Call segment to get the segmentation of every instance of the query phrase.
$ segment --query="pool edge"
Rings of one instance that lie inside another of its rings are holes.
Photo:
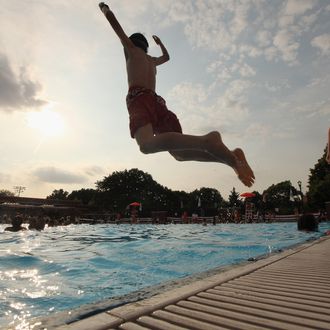
[[[133,319],[140,315],[150,313],[155,310],[204,290],[251,273],[261,268],[276,262],[302,251],[316,244],[319,244],[330,238],[323,236],[318,239],[290,247],[280,252],[274,252],[255,261],[246,261],[235,265],[223,267],[218,267],[212,270],[193,276],[181,280],[171,281],[164,286],[160,285],[149,288],[159,288],[155,291],[150,290],[146,293],[139,295],[140,290],[131,295],[125,295],[124,297],[118,297],[95,304],[88,304],[86,310],[86,305],[76,309],[57,313],[49,317],[42,317],[30,320],[30,329],[100,329],[110,328]],[[122,299],[131,296],[130,302]],[[201,274],[206,274],[200,279]],[[162,290],[158,289],[162,286]]]

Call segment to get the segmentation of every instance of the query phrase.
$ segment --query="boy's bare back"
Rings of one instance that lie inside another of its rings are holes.
[[[137,86],[146,88],[155,91],[156,81],[156,67],[155,63],[154,58],[148,55],[141,49],[133,45],[133,47],[125,48],[124,45],[124,49],[126,56],[126,64],[128,83],[129,87],[133,87]]]

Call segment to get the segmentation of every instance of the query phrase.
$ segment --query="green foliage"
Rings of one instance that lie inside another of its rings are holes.
[[[220,208],[223,203],[223,199],[221,195],[218,190],[211,188],[202,187],[202,188],[192,191],[188,196],[190,202],[189,209],[197,211],[195,210],[201,209],[205,216],[212,216],[217,214],[217,209]],[[198,204],[200,200],[200,208]]]
[[[96,185],[100,193],[98,201],[104,209],[115,211],[124,211],[128,205],[133,202],[142,202],[143,208],[161,210],[167,209],[167,200],[168,190],[153,180],[152,176],[149,174],[137,169],[131,169],[113,173],[102,180],[97,182]]]
[[[237,192],[236,191],[234,187],[233,188],[231,192],[230,193],[229,198],[228,202],[229,200],[229,206],[232,207],[237,206],[235,207],[241,206],[241,201],[239,199],[239,193]]]
[[[46,199],[62,200],[66,200],[69,194],[68,192],[63,190],[64,189],[60,189],[58,190],[54,190],[51,195],[47,196]]]
[[[288,214],[293,212],[294,204],[290,199],[290,190],[292,190],[294,196],[298,194],[298,192],[295,187],[292,186],[291,182],[288,180],[279,183],[275,185],[272,185],[263,192],[267,197],[267,204],[266,208],[270,209],[279,208],[280,213]]]
[[[181,215],[182,211],[194,212],[198,212],[198,197],[201,197],[203,209],[206,211],[206,215],[210,214],[215,214],[215,209],[220,206],[223,200],[220,194],[217,190],[210,188],[202,188],[189,194],[183,191],[173,191],[161,185],[154,180],[151,175],[140,170],[136,169],[115,172],[96,183],[98,191],[96,202],[101,208],[114,212],[124,212],[128,205],[133,202],[137,202],[142,203],[142,214],[149,215],[151,211],[156,211],[167,210],[169,215]]]
[[[12,197],[16,195],[12,192],[8,190],[2,189],[0,189],[0,197]]]
[[[82,202],[82,204],[91,206],[95,204],[95,202],[97,191],[94,189],[81,189],[79,190],[73,191],[68,195],[68,199],[71,200],[77,200]]]
[[[259,192],[255,191],[252,192],[256,195],[253,197],[252,197],[250,201],[253,203],[254,203],[255,207],[258,209],[262,207],[262,199],[263,199],[261,194]]]
[[[308,194],[311,206],[317,209],[323,209],[325,206],[325,202],[326,202],[330,201],[330,174],[328,174],[324,179],[317,182],[310,186],[309,194]]]
[[[101,210],[124,213],[130,203],[135,202],[142,203],[142,211],[141,216],[150,216],[150,211],[159,211],[166,210],[169,215],[181,215],[185,210],[189,213],[202,213],[206,216],[211,216],[217,214],[219,208],[226,206],[231,207],[235,206],[239,208],[244,206],[239,194],[234,188],[230,193],[228,202],[224,201],[220,193],[216,189],[204,187],[197,189],[190,193],[182,191],[174,191],[161,185],[154,180],[151,175],[135,168],[135,169],[114,172],[101,180],[96,182],[96,189],[82,189],[69,193],[61,189],[54,191],[47,199],[74,200],[80,200],[83,204],[96,207]],[[292,213],[298,202],[294,202],[290,201],[290,189],[294,197],[300,196],[297,190],[288,180],[270,186],[264,192],[266,199],[266,203],[263,202],[260,192],[254,191],[255,196],[249,200],[260,210],[273,210],[278,207],[281,213]],[[313,208],[323,208],[326,201],[330,201],[330,166],[325,162],[325,154],[320,158],[314,168],[310,170],[308,195],[310,203]],[[0,195],[15,195],[9,191],[0,190]],[[198,205],[199,198],[201,202],[200,208]]]
[[[326,150],[323,155],[318,161],[315,165],[313,169],[310,169],[309,182],[308,200],[311,208],[316,209],[324,208],[325,202],[330,201],[330,165],[326,161]]]

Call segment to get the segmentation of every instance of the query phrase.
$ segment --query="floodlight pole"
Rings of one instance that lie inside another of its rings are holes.
[[[26,191],[26,187],[22,186],[15,186],[13,187],[18,196],[19,198],[20,196],[20,195],[25,189]]]

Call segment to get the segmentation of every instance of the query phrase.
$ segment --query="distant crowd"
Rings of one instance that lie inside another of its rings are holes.
[[[36,216],[25,216],[22,214],[18,213],[14,216],[3,215],[0,219],[0,223],[6,224],[11,223],[11,226],[7,227],[3,230],[15,232],[25,230],[36,230],[40,231],[45,229],[46,225],[49,227],[64,226],[72,224],[79,224],[79,219],[73,216],[60,217],[40,216],[42,215]],[[23,226],[23,223],[27,223],[28,227]]]
[[[29,230],[33,230],[42,231],[46,227],[66,226],[71,224],[75,224],[86,223],[83,218],[79,218],[74,216],[59,217],[41,216],[25,216],[19,213],[12,217],[4,215],[0,218],[0,223],[5,224],[11,223],[11,226],[6,227],[4,230],[14,232]],[[305,231],[318,231],[318,227],[319,223],[318,219],[312,214],[303,214],[298,218],[297,223],[297,229]],[[218,223],[230,223],[227,221],[225,222],[221,221],[219,217],[214,217],[210,219],[202,218],[197,218],[195,219],[192,217],[190,222],[189,220],[181,223],[200,223],[204,225],[211,224],[215,225]],[[167,222],[163,222],[158,219],[154,219],[157,221],[152,221],[147,223],[156,224],[167,224]],[[125,223],[117,219],[116,221],[110,223]],[[138,221],[136,222],[129,222],[132,223],[145,223]],[[27,227],[22,225],[27,223]],[[106,221],[102,221],[102,223],[107,223]],[[174,221],[169,223],[175,223]],[[236,223],[242,223],[241,221]]]

